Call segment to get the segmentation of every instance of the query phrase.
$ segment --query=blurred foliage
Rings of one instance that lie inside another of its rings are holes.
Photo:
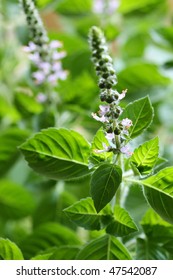
[[[0,247],[7,247],[7,256],[0,255],[0,258],[22,258],[22,254],[26,258],[44,259],[44,253],[46,258],[63,258],[69,245],[72,258],[78,253],[78,245],[92,240],[92,235],[78,228],[71,222],[62,210],[80,199],[89,195],[88,178],[75,182],[51,181],[37,175],[30,169],[26,165],[18,150],[18,146],[28,137],[29,130],[32,134],[42,128],[51,126],[73,128],[90,140],[100,125],[92,119],[91,114],[98,106],[99,101],[97,81],[91,61],[91,55],[88,44],[88,30],[93,25],[99,26],[103,29],[109,44],[109,50],[113,59],[118,79],[118,90],[128,89],[127,98],[123,103],[124,107],[130,102],[148,95],[152,102],[154,109],[154,120],[148,131],[131,143],[134,148],[140,143],[141,139],[145,141],[159,135],[161,145],[160,156],[167,159],[167,165],[173,164],[173,46],[173,0],[118,0],[118,8],[109,13],[98,13],[93,8],[95,0],[53,0],[35,0],[39,9],[50,39],[61,40],[67,55],[63,60],[63,66],[68,72],[68,78],[57,85],[55,89],[55,94],[58,99],[58,104],[39,103],[37,96],[43,89],[33,83],[31,76],[31,66],[27,56],[22,49],[29,41],[28,30],[18,0],[1,0],[0,7],[0,175],[2,179],[0,183],[0,238]],[[144,254],[146,259],[161,259],[172,258],[173,254],[170,244],[170,240],[173,236],[172,226],[169,227],[169,233],[164,241],[159,235],[165,232],[165,225],[160,222],[156,225],[155,218],[151,213],[140,222],[148,207],[138,186],[132,185],[128,193],[125,205],[141,231],[144,230],[146,239],[138,238],[136,250],[127,237],[123,239],[134,258],[143,259]],[[64,254],[60,254],[55,247],[62,246]],[[161,241],[162,250],[159,251],[157,240]],[[146,224],[151,214],[153,223]],[[38,247],[34,249],[33,242],[38,242]],[[140,209],[135,204],[136,199],[140,204]],[[64,233],[64,239],[59,236],[59,232]],[[145,242],[149,237],[151,244]],[[97,243],[97,246],[101,246],[100,239]],[[6,241],[2,238],[8,238],[12,241]],[[79,256],[85,253],[85,247]],[[8,255],[8,249],[12,255]],[[93,246],[90,242],[88,246]],[[160,227],[161,231],[156,230]]]

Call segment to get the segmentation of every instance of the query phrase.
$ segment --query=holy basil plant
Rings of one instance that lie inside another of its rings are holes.
[[[92,54],[92,59],[98,79],[98,85],[100,89],[100,104],[98,112],[92,114],[93,122],[97,121],[102,124],[90,144],[81,133],[69,129],[52,127],[39,131],[21,145],[20,149],[29,165],[36,172],[51,179],[60,181],[81,180],[90,178],[90,196],[82,198],[64,209],[65,213],[74,224],[89,231],[98,232],[97,237],[83,246],[73,237],[75,241],[65,246],[59,247],[69,258],[80,259],[132,259],[134,255],[134,249],[130,250],[130,246],[126,245],[128,240],[142,230],[141,225],[147,236],[152,237],[146,229],[145,218],[140,226],[136,222],[133,216],[133,212],[128,205],[133,197],[128,195],[135,186],[141,198],[142,193],[150,208],[154,210],[151,215],[147,214],[151,219],[154,227],[158,223],[162,227],[170,228],[173,223],[173,167],[160,168],[166,161],[159,156],[159,137],[155,135],[139,146],[139,138],[152,123],[154,114],[150,99],[146,96],[128,104],[124,109],[121,105],[121,100],[126,97],[127,89],[119,93],[116,88],[117,79],[112,60],[109,55],[104,35],[100,29],[94,26],[89,31],[89,42]],[[166,242],[158,255],[157,245],[150,238],[150,253],[146,258],[150,259],[153,253],[155,259],[166,259]],[[146,248],[144,239],[138,238],[136,242],[137,246],[137,259],[145,258]],[[57,250],[42,255],[42,259],[63,258]],[[135,200],[136,207],[140,209],[140,200]],[[38,236],[33,234],[32,239]],[[157,230],[156,236],[160,233]]]

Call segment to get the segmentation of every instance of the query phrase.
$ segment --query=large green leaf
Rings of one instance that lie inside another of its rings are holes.
[[[111,210],[107,209],[103,209],[98,215],[97,213],[94,206],[93,201],[89,196],[88,198],[82,199],[71,206],[65,209],[64,208],[65,213],[69,216],[69,218],[79,226],[86,228],[84,229],[95,230],[100,230],[102,227],[102,221],[103,219],[109,221],[107,220],[111,219]]]
[[[108,204],[111,200],[115,194],[122,180],[122,172],[120,167],[116,165],[106,163],[101,165],[96,169],[92,175],[91,180],[91,194],[92,198],[94,201],[94,205],[96,209],[97,213],[98,212]]]
[[[80,249],[80,247],[79,246],[75,246],[69,245],[67,246],[63,246],[57,247],[59,248],[55,250],[53,254],[49,257],[49,260],[74,260]]]
[[[1,180],[0,183],[0,216],[4,219],[10,219],[12,220],[21,218],[31,214],[33,211],[35,207],[35,203],[32,195],[23,187],[10,181],[6,180]]]
[[[65,179],[63,180],[77,179],[84,176],[89,174],[88,165],[88,159],[90,151],[90,146],[88,142],[78,133],[74,131],[61,128],[60,129],[52,128],[48,128],[36,134],[31,138],[21,145],[20,148],[29,164],[29,166],[39,173],[50,178],[55,179]]]
[[[116,206],[114,212],[114,220],[107,226],[106,231],[108,233],[118,237],[119,236],[124,236],[134,232],[138,230],[135,224],[129,214],[126,210],[118,206]]]
[[[144,143],[134,150],[133,154],[130,159],[130,160],[137,168],[141,174],[147,174],[151,172],[158,158],[159,150],[159,141],[158,137]]]
[[[142,98],[131,103],[129,103],[123,112],[121,116],[121,119],[128,118],[131,120],[132,120],[133,125],[129,128],[129,136],[132,138],[134,138],[141,134],[144,130],[145,129],[150,125],[153,118],[153,109],[150,101],[148,96],[143,98]]]
[[[137,242],[136,259],[139,260],[167,260],[168,258],[167,251],[158,244],[153,242],[150,242],[150,240],[143,239],[138,237]]]
[[[26,259],[28,259],[40,253],[40,252],[52,247],[64,245],[79,245],[80,243],[79,239],[73,231],[57,223],[53,223],[49,222],[50,223],[43,224],[37,227],[34,231],[30,236],[26,237],[21,244],[21,248],[24,255]]]
[[[131,180],[137,183],[142,184],[144,187],[144,191],[146,198],[148,202],[155,211],[165,220],[170,223],[173,223],[173,210],[172,212],[173,206],[173,167],[167,167],[156,174],[143,180]]]
[[[81,260],[128,260],[132,258],[127,250],[119,240],[112,236],[108,235],[103,236],[91,241],[83,247],[77,256],[76,259]]]
[[[6,239],[0,238],[0,259],[7,260],[23,260],[23,256],[21,251],[17,246],[16,244],[12,242],[8,239]]]
[[[25,140],[28,136],[28,132],[24,130],[20,130],[20,129],[13,127],[15,128],[9,128],[5,130],[0,133],[0,176],[4,176],[4,174],[8,171],[18,158],[19,154],[17,147],[19,145],[23,142],[25,141]]]
[[[168,223],[161,218],[158,214],[151,209],[149,209],[144,216],[141,222],[142,227],[149,240],[152,241],[150,240],[157,242],[165,242],[173,239],[173,226]]]

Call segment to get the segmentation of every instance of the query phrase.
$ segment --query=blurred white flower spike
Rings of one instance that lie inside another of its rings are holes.
[[[33,1],[29,0],[21,0],[22,7],[25,13],[30,33],[31,40],[28,44],[28,46],[22,47],[24,51],[29,54],[29,58],[36,69],[36,71],[31,75],[34,79],[36,85],[46,84],[44,83],[50,84],[54,87],[58,82],[58,80],[65,80],[67,76],[67,71],[63,70],[62,65],[61,59],[66,56],[66,52],[62,50],[63,45],[61,41],[55,40],[50,41],[39,14],[37,10]]]
[[[97,14],[105,14],[103,13],[111,15],[112,14],[116,11],[119,6],[119,0],[93,0],[93,12]]]

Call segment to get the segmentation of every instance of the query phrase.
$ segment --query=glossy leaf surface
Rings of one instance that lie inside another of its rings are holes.
[[[96,169],[92,175],[91,180],[91,195],[94,202],[94,206],[95,206],[97,212],[98,212],[105,207],[107,203],[109,203],[115,194],[121,182],[122,178],[122,172],[120,167],[115,165],[105,163],[101,165]]]
[[[4,260],[23,260],[23,256],[21,251],[16,244],[12,242],[8,239],[6,239],[0,238],[0,258]]]
[[[173,167],[168,167],[160,171],[155,175],[148,178],[144,180],[141,180],[141,182],[144,186],[144,191],[146,198],[153,209],[164,219],[169,223],[173,223],[173,210],[172,212],[173,206]]]
[[[146,128],[150,125],[153,118],[153,109],[150,101],[148,97],[143,97],[145,98],[142,98],[133,102],[129,103],[123,112],[121,116],[121,119],[128,118],[131,120],[132,120],[133,125],[129,128],[129,136],[132,138],[134,138],[141,134]]]
[[[30,235],[22,242],[21,247],[23,253],[26,259],[29,259],[34,256],[38,254],[42,251],[52,247],[71,244],[72,245],[77,245],[81,244],[76,234],[71,230],[57,223],[53,223],[49,222],[50,223],[43,224],[37,227],[34,232]]]
[[[65,209],[64,208],[65,213],[69,216],[69,218],[79,226],[86,228],[84,229],[95,230],[100,230],[102,227],[102,219],[111,219],[111,210],[104,209],[98,213],[96,211],[93,201],[89,196],[88,198],[84,199],[82,199],[71,206]]]
[[[39,173],[50,178],[55,179],[65,179],[63,180],[77,179],[81,177],[89,174],[88,167],[88,158],[90,150],[90,147],[87,141],[78,133],[74,131],[61,128],[60,129],[52,128],[48,128],[36,134],[31,138],[21,145],[20,148],[28,162],[29,166]]]
[[[158,158],[159,150],[159,141],[158,137],[144,143],[134,150],[133,154],[130,159],[130,160],[137,168],[141,174],[147,174],[151,172]]]
[[[141,239],[143,238],[138,238],[137,241],[137,246],[136,259],[139,260],[166,260],[167,258],[167,254],[166,250],[159,245],[159,244],[152,242],[148,241],[150,240]]]
[[[107,226],[106,231],[108,233],[118,237],[119,236],[124,236],[134,232],[137,231],[137,228],[135,224],[129,214],[126,210],[118,206],[116,206],[114,212],[114,218],[112,222]]]
[[[77,255],[76,259],[81,260],[127,260],[131,259],[131,257],[128,251],[124,246],[119,240],[112,236],[106,235],[103,236],[98,238],[90,242],[82,248],[78,255]]]

